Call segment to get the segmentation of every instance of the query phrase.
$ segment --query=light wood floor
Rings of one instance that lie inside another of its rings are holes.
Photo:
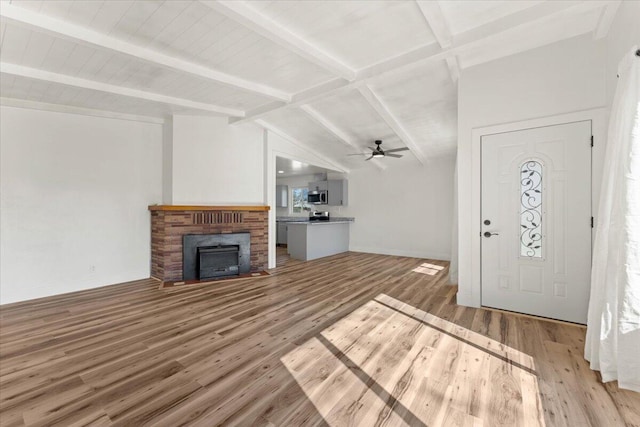
[[[491,311],[456,306],[455,288],[446,284],[447,262],[356,253],[348,253],[306,263],[289,260],[281,253],[277,267],[268,278],[159,290],[157,281],[144,280],[1,307],[0,366],[0,425],[191,425],[296,426],[300,425],[519,426],[640,426],[640,394],[618,390],[615,383],[602,385],[582,357],[584,328]]]

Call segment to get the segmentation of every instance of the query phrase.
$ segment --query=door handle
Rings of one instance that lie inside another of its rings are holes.
[[[499,235],[499,233],[492,233],[488,231],[483,233],[484,237],[488,238],[494,235]]]

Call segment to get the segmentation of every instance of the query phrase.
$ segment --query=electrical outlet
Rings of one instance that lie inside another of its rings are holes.
[[[96,269],[95,265],[90,265],[89,267],[89,271],[91,272],[95,272],[96,270]]]

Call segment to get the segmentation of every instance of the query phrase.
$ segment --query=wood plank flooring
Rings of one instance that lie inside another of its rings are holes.
[[[499,312],[455,305],[456,287],[447,284],[448,264],[444,262],[350,252],[306,263],[290,260],[281,252],[271,276],[242,281],[159,289],[155,280],[143,280],[0,307],[0,426],[42,425],[89,426],[185,425],[306,426],[640,426],[640,394],[619,390],[614,382],[604,385],[583,359],[584,328]]]

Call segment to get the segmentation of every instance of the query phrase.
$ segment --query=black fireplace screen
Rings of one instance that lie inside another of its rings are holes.
[[[250,272],[250,233],[231,233],[227,234],[183,235],[183,280],[196,280],[238,275]]]
[[[198,265],[199,279],[204,279],[232,275],[237,275],[239,271],[238,261],[239,250],[239,246],[235,245],[223,245],[212,247],[197,247],[198,258],[197,261]]]

